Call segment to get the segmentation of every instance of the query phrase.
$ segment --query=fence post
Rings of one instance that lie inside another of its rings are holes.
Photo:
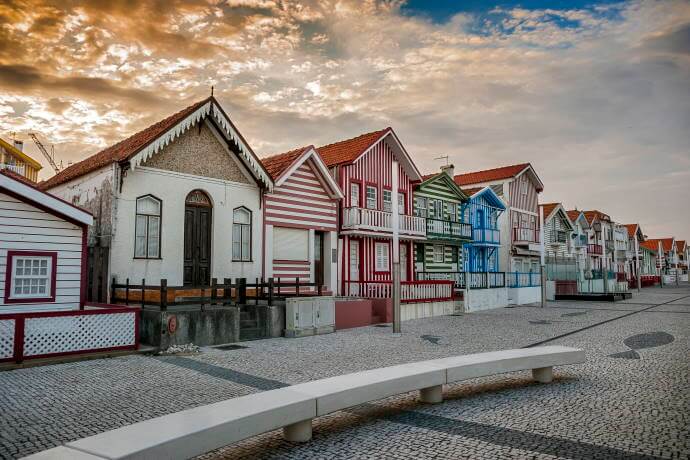
[[[271,306],[273,305],[274,283],[274,278],[269,276],[268,281],[268,305]]]
[[[296,277],[296,296],[299,297],[300,295],[299,281],[299,277]]]
[[[215,305],[217,298],[217,278],[212,278],[211,281],[211,305]]]
[[[160,284],[160,310],[162,311],[166,311],[167,309],[168,302],[167,301],[167,279],[161,279]]]
[[[15,320],[14,343],[14,349],[13,353],[15,362],[18,364],[22,363],[24,350],[23,349],[24,340],[25,324],[25,317],[21,316]]]
[[[223,304],[228,299],[232,300],[231,299],[232,295],[231,287],[229,287],[232,283],[230,278],[224,278],[223,282],[224,286],[223,291]]]
[[[126,278],[125,293],[125,305],[129,306],[129,278]]]
[[[254,294],[255,300],[255,305],[258,305],[260,295],[259,290],[261,289],[261,285],[259,281],[260,281],[258,277],[256,278],[255,279],[255,296]]]
[[[236,280],[237,286],[237,303],[241,305],[245,305],[246,303],[246,278],[240,278]]]
[[[279,276],[277,279],[278,288],[277,291],[277,295],[280,296],[281,292],[281,279]]]
[[[146,279],[142,278],[141,293],[141,304],[142,310],[144,309],[145,305],[145,280]]]
[[[321,283],[318,283],[317,281],[317,295],[320,296],[322,295],[322,287]]]
[[[111,287],[111,292],[109,302],[111,303],[115,303],[116,299],[116,290],[115,286],[117,279],[117,277],[113,275]]]

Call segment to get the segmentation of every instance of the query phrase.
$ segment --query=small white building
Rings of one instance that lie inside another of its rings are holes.
[[[0,284],[0,314],[71,310],[77,310],[83,307],[85,302],[86,258],[86,242],[88,227],[94,221],[90,213],[39,190],[30,180],[8,170],[0,170],[0,273],[4,278]]]
[[[262,276],[262,195],[274,189],[272,179],[247,143],[213,96],[198,102],[112,146],[67,168],[41,184],[43,189],[90,210],[97,219],[88,240],[90,246],[108,248],[110,263],[106,280],[116,276],[119,283],[128,278],[135,284],[144,279],[154,286],[164,277],[171,286],[191,286],[208,285],[212,278],[254,278]]]

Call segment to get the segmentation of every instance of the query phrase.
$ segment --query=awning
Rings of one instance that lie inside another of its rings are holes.
[[[541,256],[540,252],[523,249],[518,247],[514,247],[512,250],[512,254],[514,255],[521,256],[526,256],[539,257]]]

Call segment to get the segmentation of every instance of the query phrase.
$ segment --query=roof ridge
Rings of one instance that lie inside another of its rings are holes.
[[[454,178],[460,176],[490,172],[505,169],[514,168],[519,166],[524,167],[531,166],[531,163],[521,163],[503,166],[476,171],[472,171],[464,173],[457,174],[453,176]]]
[[[376,130],[358,135],[351,138],[349,138],[323,145],[316,148],[317,150],[319,149],[331,147],[339,144],[352,141],[377,133],[382,133],[393,128],[387,127],[381,130]]]

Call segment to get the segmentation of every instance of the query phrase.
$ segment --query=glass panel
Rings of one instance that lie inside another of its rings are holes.
[[[139,214],[160,215],[160,201],[149,196],[137,199],[136,212]]]
[[[250,213],[247,209],[243,208],[238,208],[234,210],[233,217],[233,222],[236,224],[250,224]]]
[[[135,234],[135,257],[146,257],[146,233],[147,217],[143,215],[136,215]]]
[[[350,186],[350,202],[352,207],[359,207],[360,205],[360,188],[359,184],[355,183],[351,183]]]
[[[155,258],[159,257],[159,244],[160,222],[160,217],[149,217],[148,224],[148,257]]]
[[[242,231],[242,260],[251,260],[250,249],[250,240],[251,236],[250,231],[250,226],[243,226]]]
[[[366,207],[369,209],[376,209],[377,207],[377,191],[375,187],[367,187],[366,190]]]
[[[383,210],[387,212],[391,212],[392,200],[392,194],[390,190],[384,190],[383,193]]]
[[[405,210],[405,194],[403,193],[398,193],[398,213],[400,214],[404,214]]]

